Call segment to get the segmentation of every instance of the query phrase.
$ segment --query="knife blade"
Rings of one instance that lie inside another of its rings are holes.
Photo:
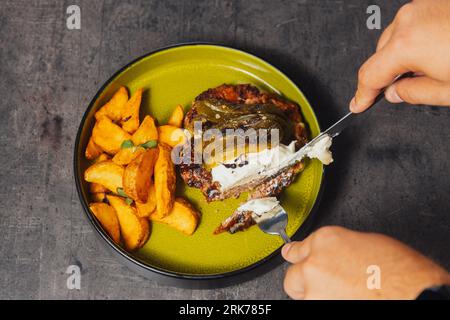
[[[307,145],[312,144],[316,141],[320,140],[321,136],[325,135],[326,134],[333,138],[340,134],[351,122],[356,116],[356,114],[349,112],[326,130],[322,132],[308,143]]]
[[[358,114],[353,113],[349,112],[341,118],[335,123],[327,129],[314,138],[308,143],[299,150],[299,151],[305,147],[314,145],[318,141],[325,135],[329,135],[332,139],[338,135],[355,119]],[[381,102],[384,98],[383,90],[376,98],[370,108],[372,108]],[[403,75],[397,78],[401,79],[409,75]]]

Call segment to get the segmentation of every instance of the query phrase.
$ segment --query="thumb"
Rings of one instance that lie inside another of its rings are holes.
[[[450,83],[447,83],[424,76],[417,76],[419,77],[405,78],[395,82],[386,89],[385,96],[388,101],[392,103],[397,103],[406,102],[410,104],[420,104],[440,106],[450,106]]]
[[[307,238],[303,241],[296,242],[292,242],[285,245],[282,249],[282,255],[285,260],[291,263],[298,263],[307,258],[310,252],[310,245]]]

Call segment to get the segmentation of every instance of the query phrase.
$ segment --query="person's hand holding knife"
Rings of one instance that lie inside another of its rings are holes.
[[[356,232],[339,227],[324,227],[314,232],[303,241],[290,243],[284,246],[282,252],[283,257],[292,264],[288,269],[284,282],[284,287],[287,294],[294,299],[415,299],[424,289],[436,286],[450,284],[450,274],[429,259],[398,241],[384,235]],[[370,107],[383,90],[387,100],[392,103],[406,102],[412,104],[421,104],[441,106],[450,106],[450,0],[415,0],[401,7],[393,22],[385,29],[379,40],[376,52],[359,69],[357,91],[350,103],[350,110],[354,113],[362,112]],[[375,266],[379,268],[381,279],[380,288],[374,289],[367,285],[369,266]],[[398,77],[410,72],[412,77]]]

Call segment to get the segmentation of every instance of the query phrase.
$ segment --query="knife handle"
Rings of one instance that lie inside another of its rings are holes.
[[[384,94],[387,88],[388,87],[386,87],[381,90],[380,94],[376,97],[374,101],[370,107],[371,108],[376,105],[381,101],[384,100],[385,96]],[[391,84],[391,85],[400,80],[406,78],[410,78],[414,76],[415,75],[411,72],[406,72],[408,73],[401,74],[400,76],[396,77],[394,81]]]

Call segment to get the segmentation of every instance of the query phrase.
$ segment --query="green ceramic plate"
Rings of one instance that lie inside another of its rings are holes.
[[[204,90],[226,83],[251,83],[264,90],[278,93],[298,103],[312,136],[317,135],[320,131],[318,122],[310,105],[300,90],[282,73],[271,65],[256,57],[241,51],[216,45],[192,44],[164,49],[139,59],[118,72],[99,92],[86,114],[80,128],[75,164],[82,201],[85,207],[89,200],[86,184],[81,179],[83,170],[89,165],[82,154],[94,122],[93,113],[108,100],[119,86],[125,85],[132,94],[139,87],[145,88],[145,95],[141,107],[142,115],[149,114],[155,117],[162,125],[166,122],[175,105],[180,104],[187,110],[195,97]],[[207,276],[230,273],[252,266],[265,259],[282,246],[280,237],[263,234],[256,226],[247,231],[234,234],[212,235],[213,230],[238,207],[245,197],[208,204],[198,190],[185,186],[179,177],[177,191],[178,195],[186,197],[198,208],[202,215],[200,225],[193,236],[186,236],[164,225],[153,223],[150,239],[142,249],[130,255],[145,265],[176,275]],[[281,197],[281,203],[289,215],[287,233],[291,236],[299,230],[316,202],[322,182],[323,168],[321,163],[315,160],[309,162],[305,169],[291,186],[284,191]]]

